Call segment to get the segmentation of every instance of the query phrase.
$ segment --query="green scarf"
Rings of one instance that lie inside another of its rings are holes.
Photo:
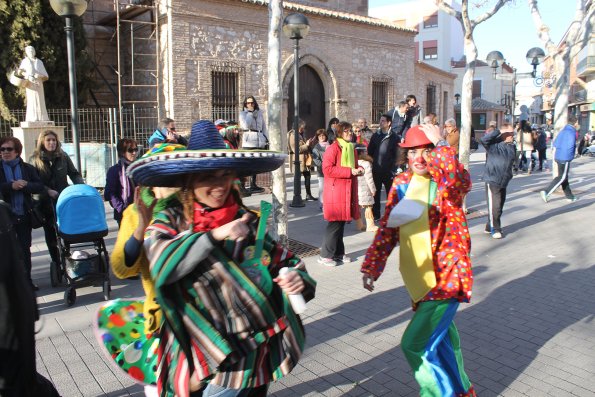
[[[341,158],[341,166],[352,168],[355,168],[355,163],[354,148],[353,143],[345,141],[343,138],[337,138],[337,141],[340,146],[342,151]]]

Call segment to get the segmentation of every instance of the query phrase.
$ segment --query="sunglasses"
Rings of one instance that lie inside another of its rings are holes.
[[[138,148],[128,148],[127,151],[129,153],[136,153],[138,152]]]
[[[11,152],[15,150],[15,148],[13,147],[0,147],[0,152]]]
[[[254,104],[254,102],[252,101],[247,101],[246,104]]]
[[[175,127],[174,127],[167,128],[171,131],[176,131],[176,128]]]

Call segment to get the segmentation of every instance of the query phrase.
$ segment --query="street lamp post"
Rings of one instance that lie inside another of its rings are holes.
[[[294,195],[290,207],[304,207],[305,205],[302,200],[301,195],[301,174],[299,156],[299,133],[298,129],[299,111],[299,40],[307,36],[310,27],[308,20],[303,14],[297,13],[293,13],[286,16],[283,22],[283,34],[290,39],[294,40],[294,117],[293,121],[294,141]]]
[[[498,74],[497,69],[504,64],[505,60],[503,54],[499,51],[492,51],[487,55],[486,59],[490,67],[492,67],[494,71],[493,77],[496,79],[507,80],[512,80],[512,86],[511,116],[514,123],[514,111],[516,104],[516,85],[518,82],[518,78],[536,78],[536,70],[538,65],[542,62],[545,57],[545,52],[540,47],[534,47],[527,52],[526,57],[528,63],[532,65],[533,69],[531,73],[517,73],[517,69],[513,67],[512,79],[509,75]]]
[[[497,74],[497,68],[503,65],[505,61],[505,59],[502,53],[498,51],[492,51],[487,55],[486,59],[489,65],[494,69],[494,73],[493,77],[496,79],[508,80],[512,80],[511,118],[514,124],[514,112],[516,105],[516,86],[519,77],[528,78],[536,78],[536,67],[542,62],[545,57],[544,51],[538,47],[534,47],[529,50],[526,55],[526,58],[529,64],[533,65],[533,71],[530,73],[517,73],[517,69],[513,67],[512,79],[507,75]],[[523,151],[523,146],[522,131],[519,139],[521,154]]]
[[[50,0],[50,4],[53,10],[60,16],[65,17],[65,27],[67,46],[68,69],[69,75],[71,114],[71,120],[75,162],[77,169],[81,172],[80,146],[78,124],[78,103],[77,92],[76,69],[74,51],[73,17],[81,17],[87,8],[87,0]]]

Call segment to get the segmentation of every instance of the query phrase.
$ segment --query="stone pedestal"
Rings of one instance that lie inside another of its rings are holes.
[[[51,130],[56,133],[60,142],[64,142],[64,126],[56,126],[53,121],[45,121],[41,122],[21,122],[20,127],[12,127],[12,132],[13,136],[19,139],[23,146],[23,151],[21,154],[21,158],[26,162],[28,162],[29,158],[33,153],[36,147],[37,139],[40,133],[47,130]]]

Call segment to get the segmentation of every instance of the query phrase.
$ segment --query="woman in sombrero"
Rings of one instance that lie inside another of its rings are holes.
[[[270,205],[261,204],[261,219],[243,206],[234,182],[236,178],[247,174],[272,171],[284,163],[285,155],[277,152],[229,150],[213,124],[204,120],[193,124],[188,150],[148,156],[130,165],[129,173],[137,184],[148,186],[179,186],[181,204],[164,210],[157,215],[145,236],[145,248],[158,302],[162,309],[165,321],[160,331],[161,341],[159,348],[158,387],[160,395],[181,397],[222,395],[229,396],[265,396],[269,383],[287,374],[297,363],[303,349],[304,331],[300,320],[291,307],[288,295],[301,293],[307,301],[314,296],[315,282],[307,274],[304,263],[269,237],[265,230]],[[286,267],[290,270],[287,275],[279,276],[279,270]]]

